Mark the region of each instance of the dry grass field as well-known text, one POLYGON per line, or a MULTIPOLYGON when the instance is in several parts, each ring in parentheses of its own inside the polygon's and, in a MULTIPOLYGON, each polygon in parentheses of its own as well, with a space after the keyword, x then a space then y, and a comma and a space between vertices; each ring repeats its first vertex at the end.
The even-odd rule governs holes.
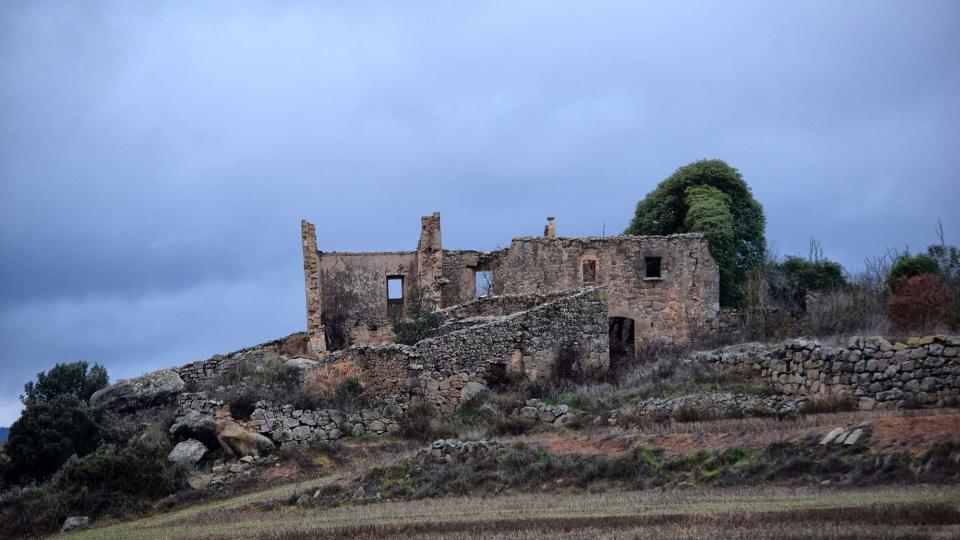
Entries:
MULTIPOLYGON (((356 450, 350 462, 288 477, 302 479, 125 522, 99 521, 93 528, 61 537, 73 539, 188 539, 209 540, 246 538, 290 540, 313 538, 559 538, 563 539, 654 538, 960 538, 960 486, 932 486, 913 484, 849 487, 809 484, 804 487, 765 486, 735 487, 680 486, 634 490, 614 485, 595 486, 575 491, 556 486, 520 493, 509 489, 496 495, 380 501, 354 501, 349 492, 335 505, 283 504, 330 484, 350 485, 367 467, 384 465, 411 455, 410 445, 363 440, 351 443, 356 450)), ((877 456, 898 452, 917 454, 928 451, 933 444, 958 438, 960 415, 951 410, 852 412, 809 415, 793 421, 753 418, 652 426, 636 429, 600 429, 531 434, 502 440, 525 441, 560 454, 595 455, 621 455, 637 445, 651 445, 672 456, 702 449, 719 451, 735 445, 755 451, 773 442, 821 435, 833 427, 869 422, 875 427, 867 448, 877 456)), ((288 466, 268 469, 273 482, 281 482, 288 466)))
POLYGON ((95 528, 63 537, 73 539, 203 539, 254 538, 294 540, 312 538, 525 538, 544 537, 569 539, 594 538, 767 538, 956 538, 960 533, 960 487, 898 487, 871 489, 767 488, 694 489, 675 491, 645 491, 590 493, 513 494, 490 498, 453 498, 347 505, 331 509, 255 510, 249 504, 258 499, 288 495, 313 486, 298 483, 149 518, 95 528))

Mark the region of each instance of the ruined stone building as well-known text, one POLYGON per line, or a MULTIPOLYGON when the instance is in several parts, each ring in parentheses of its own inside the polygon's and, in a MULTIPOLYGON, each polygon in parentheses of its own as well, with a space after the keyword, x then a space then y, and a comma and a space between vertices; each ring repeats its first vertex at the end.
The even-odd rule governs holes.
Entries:
POLYGON ((307 327, 310 350, 315 353, 344 349, 351 345, 389 343, 394 340, 392 320, 407 316, 412 302, 429 311, 440 310, 446 323, 456 316, 499 316, 588 287, 604 286, 611 352, 631 351, 636 343, 657 339, 684 342, 697 330, 714 324, 719 308, 719 271, 702 234, 682 234, 666 236, 625 236, 570 238, 557 237, 555 220, 549 217, 543 236, 514 238, 508 248, 490 252, 443 249, 439 213, 421 217, 421 231, 416 251, 354 253, 318 251, 315 226, 305 221, 301 223, 307 307, 307 327))

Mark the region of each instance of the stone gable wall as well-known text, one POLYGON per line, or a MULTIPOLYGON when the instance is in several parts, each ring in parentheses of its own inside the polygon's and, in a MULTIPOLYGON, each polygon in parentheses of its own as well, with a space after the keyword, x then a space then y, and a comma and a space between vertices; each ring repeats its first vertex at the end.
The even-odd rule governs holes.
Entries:
POLYGON ((750 370, 769 382, 777 392, 803 399, 817 400, 848 396, 857 399, 860 408, 866 410, 877 408, 954 406, 960 405, 960 337, 931 336, 911 340, 906 344, 892 344, 879 337, 855 337, 850 339, 847 347, 825 347, 814 341, 791 340, 772 350, 766 350, 759 346, 732 348, 725 350, 697 353, 691 357, 694 361, 734 366, 750 370))

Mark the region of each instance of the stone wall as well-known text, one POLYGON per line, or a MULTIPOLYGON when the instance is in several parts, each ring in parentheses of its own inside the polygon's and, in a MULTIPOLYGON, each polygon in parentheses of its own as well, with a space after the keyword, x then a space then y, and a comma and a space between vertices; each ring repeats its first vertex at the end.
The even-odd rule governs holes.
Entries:
POLYGON ((513 239, 509 248, 490 252, 443 250, 438 212, 421 218, 421 232, 417 250, 375 253, 317 252, 313 226, 303 221, 304 264, 307 292, 308 330, 313 350, 321 350, 319 336, 326 333, 326 347, 337 350, 350 345, 391 342, 394 338, 389 311, 395 311, 394 317, 407 315, 396 303, 388 309, 387 278, 402 277, 405 303, 415 289, 423 292, 422 299, 427 308, 448 307, 470 302, 476 297, 476 272, 490 270, 494 295, 545 294, 598 285, 609 286, 609 316, 632 319, 633 343, 648 340, 688 342, 692 333, 714 326, 719 305, 719 269, 710 254, 705 236, 698 233, 664 236, 623 236, 579 238, 529 237, 513 239), (648 272, 649 268, 660 267, 659 275, 648 272))
POLYGON ((313 410, 299 410, 290 405, 278 405, 266 402, 259 402, 246 426, 268 437, 282 448, 294 444, 304 447, 317 440, 336 440, 342 437, 375 434, 398 433, 401 429, 399 421, 404 411, 394 403, 386 403, 365 409, 359 412, 349 413, 333 409, 313 410))
MULTIPOLYGON (((355 412, 345 412, 333 409, 311 410, 299 410, 292 406, 260 401, 247 421, 237 421, 244 428, 263 434, 279 446, 299 445, 305 447, 316 440, 336 440, 343 437, 370 434, 398 433, 401 429, 399 421, 403 413, 402 407, 390 402, 383 402, 355 412)), ((222 401, 209 399, 205 393, 182 393, 177 400, 177 417, 186 416, 191 410, 213 418, 223 417, 225 412, 220 412, 224 405, 222 401)))
POLYGON ((929 336, 910 340, 906 343, 892 344, 879 337, 853 337, 845 348, 824 347, 816 341, 790 340, 771 350, 755 345, 693 354, 692 361, 727 365, 751 370, 770 383, 777 392, 800 399, 820 400, 847 396, 856 399, 860 408, 866 410, 877 408, 957 406, 960 398, 960 337, 929 336))
POLYGON ((189 363, 173 369, 190 388, 199 389, 211 383, 228 369, 235 369, 239 362, 245 360, 257 363, 279 358, 303 356, 307 353, 308 337, 305 333, 296 333, 284 338, 267 342, 232 352, 225 355, 215 355, 209 359, 189 363))
POLYGON ((506 253, 497 254, 493 265, 494 287, 496 294, 507 294, 554 291, 581 287, 593 277, 584 273, 588 263, 597 285, 607 285, 609 293, 609 316, 630 318, 634 321, 635 341, 663 340, 685 342, 693 331, 713 325, 719 308, 719 270, 708 249, 707 241, 704 235, 697 233, 666 236, 620 236, 597 238, 565 238, 531 237, 514 239, 506 253), (660 277, 647 277, 647 258, 660 258, 660 277))
POLYGON ((560 359, 569 360, 571 369, 604 370, 609 366, 605 287, 592 287, 539 305, 531 309, 496 318, 487 322, 424 340, 412 346, 396 344, 352 347, 327 356, 321 369, 356 369, 366 389, 381 399, 390 399, 405 407, 410 398, 415 396, 431 403, 443 411, 450 411, 485 385, 494 369, 502 369, 504 373, 512 371, 533 379, 549 376, 560 359))

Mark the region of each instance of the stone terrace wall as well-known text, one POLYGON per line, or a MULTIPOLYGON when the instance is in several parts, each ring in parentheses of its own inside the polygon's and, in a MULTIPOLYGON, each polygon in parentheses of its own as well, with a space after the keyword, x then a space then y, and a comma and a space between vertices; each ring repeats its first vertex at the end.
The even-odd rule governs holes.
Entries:
MULTIPOLYGON (((290 405, 282 405, 260 400, 248 421, 238 421, 246 428, 263 434, 281 447, 293 445, 307 446, 315 440, 336 440, 342 437, 370 434, 398 433, 401 429, 399 419, 404 411, 395 403, 385 402, 351 413, 332 409, 312 410, 299 410, 290 405)), ((177 397, 177 416, 184 416, 191 411, 196 411, 206 416, 215 417, 224 405, 222 401, 209 399, 204 393, 184 393, 177 397)))
POLYGON ((825 347, 814 341, 791 340, 772 350, 764 350, 761 346, 748 347, 739 351, 732 349, 693 354, 693 361, 730 365, 752 370, 768 381, 781 393, 803 399, 823 399, 846 396, 857 398, 860 409, 869 410, 874 408, 956 406, 960 397, 960 337, 929 336, 910 340, 907 344, 892 344, 879 337, 853 337, 846 348, 825 347))
POLYGON ((404 408, 411 397, 418 396, 445 411, 450 411, 486 384, 494 365, 537 379, 550 375, 560 355, 565 355, 580 368, 603 370, 609 366, 606 292, 604 287, 592 287, 541 305, 447 334, 424 340, 412 346, 396 344, 354 347, 328 355, 325 369, 344 371, 344 362, 358 370, 360 380, 367 389, 382 399, 392 399, 404 408))

